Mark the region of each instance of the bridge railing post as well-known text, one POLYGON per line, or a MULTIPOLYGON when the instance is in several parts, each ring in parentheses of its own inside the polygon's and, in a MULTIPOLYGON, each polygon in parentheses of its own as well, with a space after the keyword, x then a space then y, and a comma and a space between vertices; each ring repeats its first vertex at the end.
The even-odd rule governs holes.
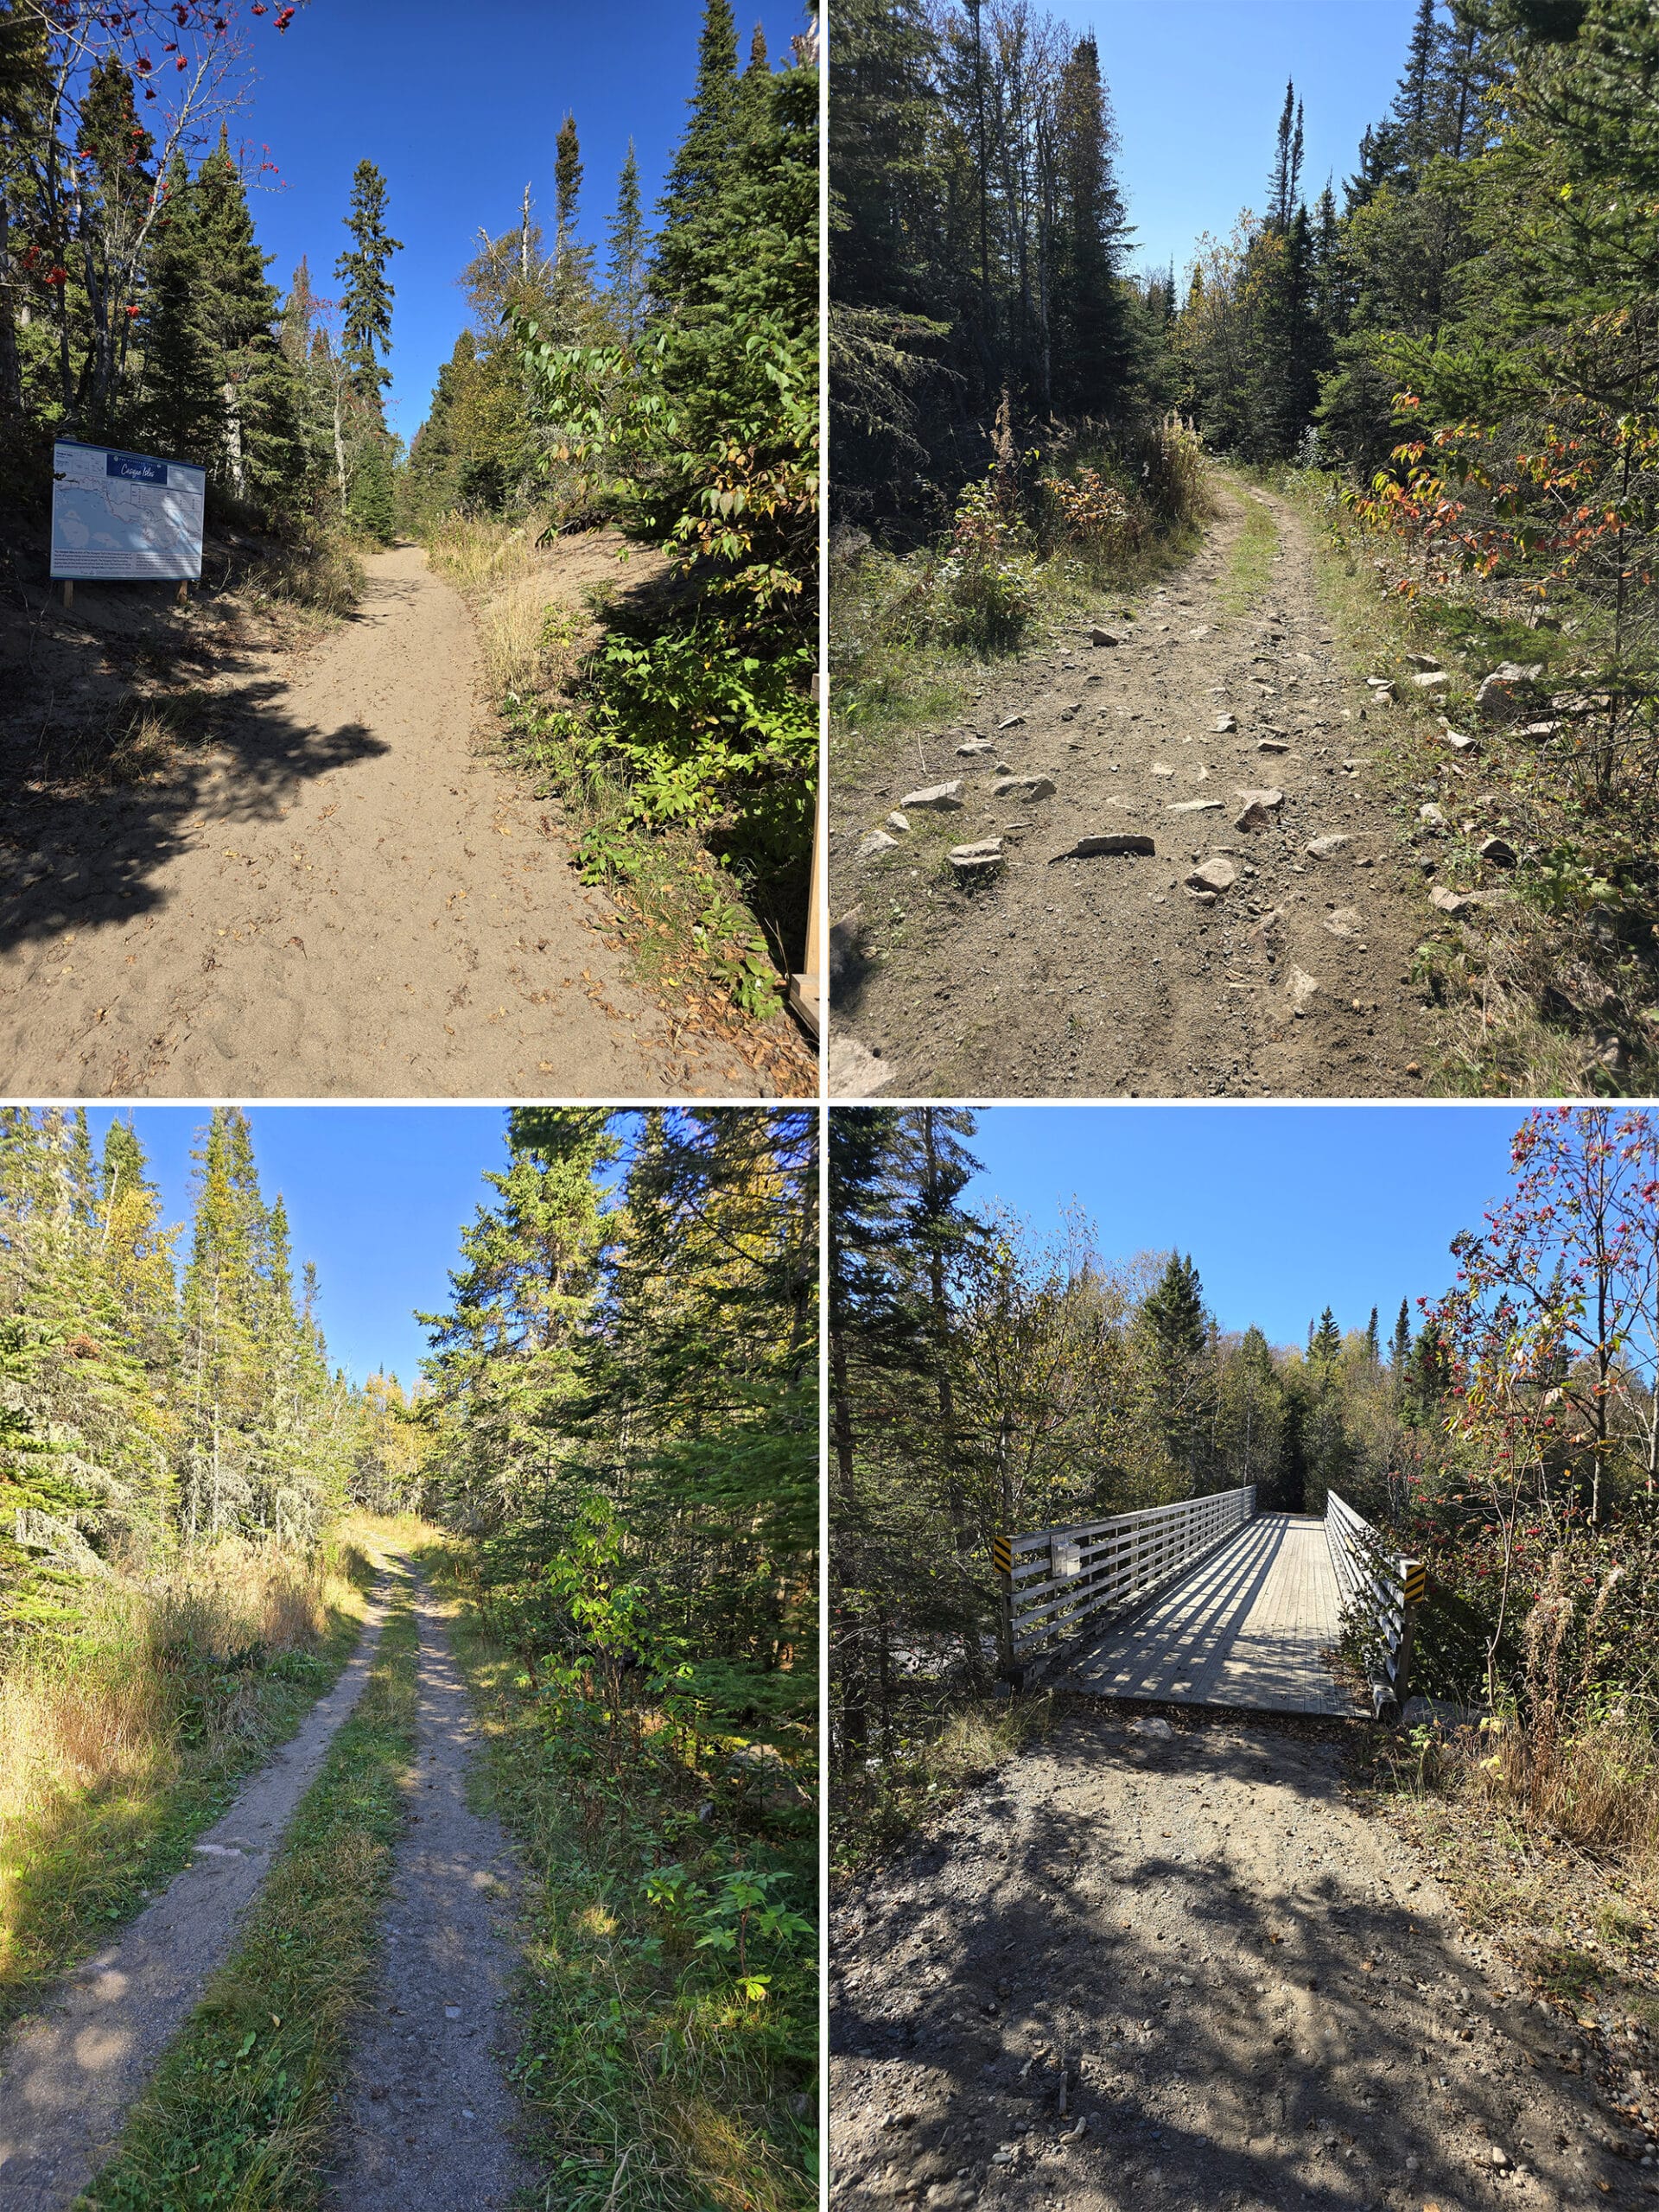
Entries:
POLYGON ((1395 1654, 1393 1675, 1396 1703, 1402 1708, 1408 1697, 1415 1616, 1426 1598, 1427 1568, 1423 1560, 1402 1556, 1397 1560, 1401 1592, 1401 1626, 1395 1654))

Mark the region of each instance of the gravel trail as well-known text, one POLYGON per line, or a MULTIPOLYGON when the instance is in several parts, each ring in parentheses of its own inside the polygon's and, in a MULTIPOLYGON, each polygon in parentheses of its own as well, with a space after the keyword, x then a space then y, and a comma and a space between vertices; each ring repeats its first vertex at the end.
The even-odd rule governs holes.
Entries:
POLYGON ((876 2202, 1065 2212, 1471 2211, 1491 2206, 1558 2212, 1647 2202, 1659 2192, 1629 2137, 1593 2104, 1592 2064, 1573 2029, 1504 1980, 1407 1843, 1344 1793, 1341 1724, 1246 1720, 1220 1713, 1129 1719, 1124 1709, 1071 1698, 1052 1736, 967 1798, 912 1853, 843 1892, 831 1922, 832 2201, 845 2212, 876 2202))
POLYGON ((594 932, 604 907, 576 884, 553 815, 474 747, 475 657, 471 616, 416 547, 373 556, 359 610, 297 667, 279 656, 225 679, 217 743, 192 775, 18 818, 0 870, 0 1091, 16 1096, 193 1095, 248 1096, 753 1095, 756 1078, 724 1047, 694 1063, 671 1046, 667 1016, 625 976, 624 959, 594 932))
POLYGON ((192 1861, 109 1948, 83 1965, 44 2012, 20 2024, 0 2065, 0 2201, 10 2212, 63 2212, 112 2152, 128 2109, 146 2086, 156 2063, 202 1997, 209 1980, 233 1949, 238 1927, 259 1891, 295 1809, 317 1775, 335 1733, 356 1705, 367 1680, 384 1619, 384 1575, 370 1597, 365 1629, 351 1661, 293 1738, 243 1790, 230 1810, 198 1840, 192 1861))
POLYGON ((518 2112, 503 2073, 505 1996, 517 1952, 502 1927, 515 1910, 518 1875, 502 1828, 467 1807, 465 1780, 479 1740, 466 1689, 450 1653, 439 1611, 425 1586, 417 1586, 419 1739, 408 1832, 399 1848, 391 1904, 383 1929, 385 1974, 372 2008, 356 2022, 342 2120, 328 2180, 340 2212, 494 2212, 535 2177, 509 2139, 518 2112))
POLYGON ((833 1092, 911 1095, 1417 1096, 1428 1052, 1428 1013, 1408 976, 1412 951, 1438 918, 1368 761, 1366 693, 1319 605, 1312 549, 1296 512, 1264 493, 1229 489, 1198 552, 1128 621, 1102 615, 1116 645, 1093 647, 1084 624, 1067 644, 999 671, 963 723, 909 741, 893 760, 835 790, 832 855, 833 1092), (1223 611, 1229 551, 1243 526, 1247 498, 1269 511, 1280 537, 1264 598, 1242 617, 1223 611), (913 790, 961 778, 961 810, 909 810, 895 849, 861 861, 857 846, 913 790), (1001 876, 967 891, 938 877, 946 847, 1001 837, 1001 876), (1150 836, 1156 855, 1052 858, 1096 833, 1150 836), (1197 864, 1219 859, 1236 873, 1219 897, 1195 896, 1185 880, 1197 864), (994 791, 1001 772, 1052 782, 1052 797, 994 791), (1265 794, 1255 827, 1236 827, 1250 793, 1265 794), (1343 840, 1320 858, 1306 849, 1326 836, 1343 840))

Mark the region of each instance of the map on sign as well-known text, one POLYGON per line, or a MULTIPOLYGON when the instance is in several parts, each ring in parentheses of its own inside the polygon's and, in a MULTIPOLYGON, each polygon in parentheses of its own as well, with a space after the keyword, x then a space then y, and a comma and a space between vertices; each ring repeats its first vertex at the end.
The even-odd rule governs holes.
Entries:
POLYGON ((206 471, 193 465, 61 440, 54 445, 50 574, 54 579, 199 579, 201 572, 206 471))

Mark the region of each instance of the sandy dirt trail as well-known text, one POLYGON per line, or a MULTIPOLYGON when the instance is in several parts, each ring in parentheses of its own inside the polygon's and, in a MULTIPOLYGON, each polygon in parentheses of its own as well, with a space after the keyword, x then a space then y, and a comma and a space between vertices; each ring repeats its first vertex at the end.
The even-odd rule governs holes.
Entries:
POLYGON ((903 1095, 1377 1096, 1418 1094, 1410 1064, 1427 1060, 1427 1012, 1407 974, 1412 951, 1436 918, 1390 804, 1368 772, 1363 687, 1324 618, 1304 525, 1284 501, 1230 486, 1198 553, 1128 621, 1102 613, 1116 645, 1093 648, 1084 624, 1074 642, 1000 671, 963 723, 906 742, 886 768, 835 792, 833 1092, 903 1095), (1224 613, 1220 598, 1248 498, 1268 508, 1280 537, 1264 597, 1242 617, 1224 613), (963 808, 942 815, 912 808, 895 849, 861 861, 857 845, 911 791, 961 777, 963 808), (1001 877, 969 891, 937 880, 944 847, 1002 836, 1001 877), (1052 860, 1082 836, 1149 834, 1156 855, 1052 860), (1237 879, 1220 897, 1201 900, 1185 885, 1196 862, 1226 859, 1237 879), (994 792, 1002 772, 1052 781, 1052 797, 994 792), (1247 793, 1271 792, 1258 827, 1236 828, 1247 793), (1325 836, 1343 840, 1321 858, 1306 849, 1325 836))
POLYGON ((27 818, 0 876, 0 1092, 13 1096, 753 1096, 757 1080, 732 1053, 690 1061, 671 1047, 667 1019, 590 926, 604 908, 574 880, 563 837, 545 810, 474 747, 474 637, 467 608, 414 547, 374 556, 358 612, 297 666, 236 682, 227 734, 196 776, 27 818))
POLYGON ((417 1585, 419 1744, 410 1789, 410 1828, 399 1847, 391 1905, 383 1927, 384 1969, 374 2004, 353 2026, 352 2062, 328 2183, 340 2212, 495 2212, 535 2177, 509 2139, 518 2113, 502 2070, 505 1995, 517 1952, 501 1924, 512 1916, 518 1872, 499 1824, 468 1808, 465 1780, 479 1740, 465 1687, 452 1659, 438 1611, 424 1585, 417 1585))
POLYGON ((111 2154, 127 2112, 233 1947, 236 1931, 263 1885, 294 1811, 319 1772, 330 1745, 365 1688, 384 1619, 384 1578, 370 1598, 365 1630, 351 1662, 286 1746, 241 1792, 232 1808, 197 1840, 192 1861, 107 1949, 86 1962, 41 2014, 20 2024, 0 2063, 0 2201, 10 2212, 64 2212, 111 2154))
POLYGON ((1007 2208, 1007 2212, 1370 2212, 1476 2211, 1570 2212, 1651 2202, 1659 2182, 1631 2163, 1642 2148, 1594 2106, 1592 2063, 1571 2027, 1506 1981, 1408 1846, 1344 1794, 1339 1724, 1244 1720, 1220 1713, 1143 1716, 1072 1698, 1052 1736, 967 1798, 910 1856, 862 1879, 832 1915, 832 2202, 846 2212, 873 2202, 1007 2208))

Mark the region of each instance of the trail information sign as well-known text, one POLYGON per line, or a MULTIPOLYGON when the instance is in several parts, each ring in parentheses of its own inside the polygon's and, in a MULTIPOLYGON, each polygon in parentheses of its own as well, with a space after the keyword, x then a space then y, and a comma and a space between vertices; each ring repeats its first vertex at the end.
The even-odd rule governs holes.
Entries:
POLYGON ((200 579, 206 471, 193 465, 69 441, 54 443, 50 575, 54 580, 200 579))

